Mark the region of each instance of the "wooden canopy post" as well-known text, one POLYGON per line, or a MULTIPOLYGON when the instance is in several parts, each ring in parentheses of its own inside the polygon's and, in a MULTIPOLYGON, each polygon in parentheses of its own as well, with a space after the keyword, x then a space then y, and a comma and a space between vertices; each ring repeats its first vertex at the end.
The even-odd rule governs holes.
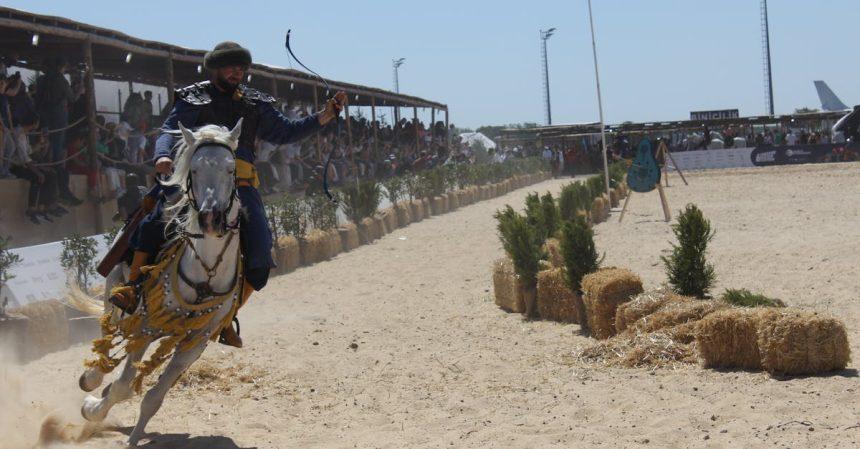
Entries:
MULTIPOLYGON (((97 169, 98 164, 98 160, 96 147, 98 139, 98 133, 96 115, 96 103, 94 77, 94 64, 92 50, 92 43, 90 39, 85 39, 82 46, 84 63, 87 68, 84 77, 86 101, 86 108, 88 131, 87 145, 89 150, 89 156, 90 168, 96 171, 97 186, 101 195, 101 185, 100 174, 97 169)), ((104 230, 99 202, 94 202, 95 216, 95 232, 100 235, 104 230)))
POLYGON ((445 113, 445 136, 447 149, 450 154, 451 148, 450 149, 451 142, 451 136, 449 130, 449 113, 447 108, 446 106, 445 113))
POLYGON ((373 131, 373 137, 374 143, 373 148, 374 160, 378 162, 378 131, 379 125, 376 121, 376 117, 375 110, 376 104, 375 97, 371 96, 371 115, 372 121, 371 123, 373 131))
MULTIPOLYGON (((168 105, 172 105, 174 101, 173 96, 175 92, 174 67, 174 63, 172 51, 166 60, 167 99, 168 105)), ((161 114, 161 111, 158 112, 161 114)))
POLYGON ((345 118, 346 122, 347 142, 348 148, 350 152, 350 159, 355 167, 355 157, 352 145, 352 141, 351 124, 349 108, 349 95, 347 95, 346 101, 344 105, 345 118))
POLYGON ((434 137, 433 133, 435 129, 435 108, 431 107, 431 119, 428 128, 429 133, 430 131, 431 138, 431 142, 433 141, 433 137, 434 137))
MULTIPOLYGON (((321 137, 318 131, 316 134, 316 149, 317 157, 318 161, 322 162, 321 141, 321 137)), ((313 93, 314 107, 314 111, 318 111, 319 109, 318 90, 316 85, 312 85, 313 93)))
POLYGON ((279 99, 278 88, 277 79, 273 76, 270 80, 270 86, 271 94, 274 98, 279 99))
POLYGON ((417 152, 420 148, 420 143, 419 139, 418 126, 417 107, 413 105, 413 128, 415 131, 415 135, 416 150, 417 152))

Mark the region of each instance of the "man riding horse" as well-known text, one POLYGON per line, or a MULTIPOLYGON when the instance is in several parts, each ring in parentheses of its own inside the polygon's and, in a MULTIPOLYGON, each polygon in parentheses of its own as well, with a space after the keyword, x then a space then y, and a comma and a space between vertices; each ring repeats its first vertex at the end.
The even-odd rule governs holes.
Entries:
MULTIPOLYGON (((273 244, 261 197, 257 189, 259 183, 255 166, 255 140, 259 139, 277 144, 287 143, 300 140, 316 132, 338 116, 346 100, 345 93, 339 92, 327 102, 323 110, 301 120, 291 121, 273 107, 275 100, 272 96, 242 84, 252 60, 250 52, 235 42, 221 42, 204 56, 204 65, 211 74, 210 81, 196 83, 176 91, 174 107, 164 123, 155 147, 155 168, 158 175, 170 176, 173 166, 173 150, 179 124, 190 129, 212 124, 232 128, 239 120, 243 119, 236 157, 236 171, 237 193, 242 206, 240 218, 240 245, 244 261, 245 286, 240 304, 244 304, 253 292, 261 290, 267 283, 270 269, 275 266, 271 256, 273 244)), ((170 230, 163 214, 165 197, 173 193, 166 189, 151 213, 145 217, 131 238, 132 259, 130 266, 129 284, 134 284, 140 276, 142 266, 152 264, 169 237, 170 230)), ((218 342, 240 348, 243 342, 231 324, 222 331, 218 342)), ((137 304, 134 294, 115 294, 110 301, 124 310, 133 310, 137 304)), ((215 221, 224 219, 216 216, 215 221)))

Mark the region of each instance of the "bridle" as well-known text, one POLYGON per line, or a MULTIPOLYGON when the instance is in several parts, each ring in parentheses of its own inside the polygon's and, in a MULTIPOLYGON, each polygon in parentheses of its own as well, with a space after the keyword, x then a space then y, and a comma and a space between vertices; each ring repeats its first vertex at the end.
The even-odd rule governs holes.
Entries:
MULTIPOLYGON (((215 262, 211 267, 201 258, 194 244, 194 240, 201 239, 205 237, 202 233, 190 233, 183 230, 179 231, 180 237, 191 251, 196 260, 206 272, 207 280, 199 282, 193 282, 182 270, 180 265, 176 266, 180 279, 195 290, 197 297, 195 302, 199 303, 203 299, 211 297, 225 295, 235 288, 238 276, 234 275, 233 280, 225 292, 217 292, 211 287, 211 282, 223 260, 225 254, 235 236, 239 231, 239 214, 232 223, 227 223, 227 216, 232 211, 237 193, 237 180, 236 175, 234 171, 229 202, 226 208, 221 213, 221 222, 226 223, 225 228, 227 235, 223 246, 219 252, 215 262)), ((194 194, 193 183, 193 172, 189 169, 185 186, 190 208, 199 214, 199 205, 194 194)), ((213 146, 221 146, 229 150, 235 158, 235 153, 225 144, 218 142, 209 142, 205 141, 186 151, 195 151, 204 145, 213 146)), ((186 208, 185 213, 189 212, 186 208)))

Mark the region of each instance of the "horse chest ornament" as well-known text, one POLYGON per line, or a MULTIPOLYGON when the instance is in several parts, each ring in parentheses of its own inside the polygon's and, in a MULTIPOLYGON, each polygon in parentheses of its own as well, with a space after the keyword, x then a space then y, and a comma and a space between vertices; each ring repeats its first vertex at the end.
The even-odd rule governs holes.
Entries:
POLYGON ((646 137, 638 144, 636 155, 628 171, 627 178, 627 183, 631 190, 642 193, 653 191, 660 180, 661 172, 653 153, 651 143, 646 137))

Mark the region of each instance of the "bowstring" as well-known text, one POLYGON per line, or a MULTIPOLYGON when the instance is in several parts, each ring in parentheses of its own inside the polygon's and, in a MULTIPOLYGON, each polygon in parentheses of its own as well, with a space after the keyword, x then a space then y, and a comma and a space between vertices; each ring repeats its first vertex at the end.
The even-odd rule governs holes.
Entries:
MULTIPOLYGON (((333 148, 330 150, 324 166, 324 170, 322 175, 323 187, 324 192, 330 201, 336 205, 339 203, 330 192, 328 184, 328 174, 333 155, 337 147, 337 143, 338 137, 341 131, 341 126, 338 114, 335 118, 336 124, 336 133, 333 139, 332 144, 333 148)), ((331 88, 327 80, 316 72, 305 65, 296 56, 290 46, 290 41, 291 29, 289 29, 286 35, 285 44, 286 49, 290 57, 296 61, 300 66, 320 79, 325 86, 327 91, 330 92, 331 88)))

